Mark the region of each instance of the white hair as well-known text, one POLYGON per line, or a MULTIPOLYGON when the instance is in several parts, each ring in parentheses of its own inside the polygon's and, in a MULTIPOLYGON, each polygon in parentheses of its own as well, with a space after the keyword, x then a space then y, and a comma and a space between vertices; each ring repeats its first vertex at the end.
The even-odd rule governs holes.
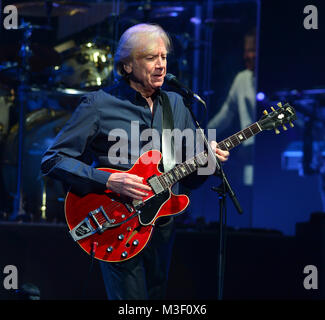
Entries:
POLYGON ((119 41, 114 58, 114 70, 115 76, 120 77, 125 77, 127 74, 124 69, 124 64, 134 57, 134 53, 138 50, 141 49, 142 52, 147 50, 151 42, 159 38, 162 38, 168 53, 171 48, 171 41, 168 35, 159 25, 142 23, 129 28, 123 33, 119 41), (145 45, 143 41, 143 40, 145 40, 145 45))

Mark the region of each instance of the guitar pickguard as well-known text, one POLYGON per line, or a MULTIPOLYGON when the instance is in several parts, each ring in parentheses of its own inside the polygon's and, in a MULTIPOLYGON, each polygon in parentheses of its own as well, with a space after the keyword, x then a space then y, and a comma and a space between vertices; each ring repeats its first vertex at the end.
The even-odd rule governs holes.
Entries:
POLYGON ((147 199, 144 204, 139 210, 140 212, 139 216, 139 220, 142 225, 147 225, 152 224, 153 221, 157 215, 160 209, 163 205, 170 197, 170 190, 168 189, 148 199, 147 199))

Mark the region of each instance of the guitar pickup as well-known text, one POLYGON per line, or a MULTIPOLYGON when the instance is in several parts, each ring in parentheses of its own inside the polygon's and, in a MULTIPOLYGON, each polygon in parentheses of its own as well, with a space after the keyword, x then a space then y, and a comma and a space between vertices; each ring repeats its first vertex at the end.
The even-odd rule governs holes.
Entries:
POLYGON ((164 191, 165 190, 163 186, 156 175, 153 175, 153 176, 147 179, 147 181, 150 186, 156 195, 164 191))
POLYGON ((96 217, 96 215, 100 213, 104 217, 106 221, 104 223, 106 227, 110 225, 114 224, 115 220, 113 219, 109 219, 109 218, 106 213, 102 206, 100 206, 100 207, 88 213, 88 214, 85 219, 84 219, 77 225, 72 229, 70 230, 70 234, 75 242, 76 241, 77 241, 92 235, 98 232, 101 233, 104 231, 103 228, 103 224, 99 223, 96 217), (93 227, 90 222, 90 218, 93 221, 96 226, 96 228, 93 227))

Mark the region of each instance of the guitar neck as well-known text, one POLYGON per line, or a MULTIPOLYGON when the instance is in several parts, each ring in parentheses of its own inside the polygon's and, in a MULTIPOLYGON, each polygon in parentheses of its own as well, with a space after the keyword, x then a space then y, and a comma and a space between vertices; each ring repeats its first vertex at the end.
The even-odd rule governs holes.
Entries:
POLYGON ((260 132, 263 131, 257 121, 255 123, 251 125, 245 129, 240 131, 229 137, 218 143, 218 147, 224 151, 228 151, 239 145, 243 142, 254 136, 260 132))

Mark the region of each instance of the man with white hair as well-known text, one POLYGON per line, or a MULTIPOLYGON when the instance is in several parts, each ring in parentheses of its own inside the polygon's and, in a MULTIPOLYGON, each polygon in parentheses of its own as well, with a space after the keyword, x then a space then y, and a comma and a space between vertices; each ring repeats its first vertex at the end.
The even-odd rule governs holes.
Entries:
MULTIPOLYGON (((121 37, 115 56, 115 71, 120 81, 111 87, 91 93, 85 96, 69 121, 61 131, 52 145, 44 154, 42 162, 42 173, 62 180, 71 186, 72 190, 80 194, 91 192, 103 192, 107 189, 136 200, 141 200, 151 188, 143 182, 141 177, 124 172, 110 173, 98 170, 94 167, 113 167, 125 170, 131 168, 134 150, 131 142, 138 144, 140 151, 147 141, 139 141, 139 137, 132 135, 131 121, 137 121, 141 132, 146 129, 156 129, 161 135, 163 110, 168 104, 172 111, 174 127, 183 130, 188 128, 195 130, 190 113, 184 104, 181 96, 175 93, 161 90, 167 70, 167 56, 171 45, 168 35, 159 25, 139 24, 127 29, 121 37), (118 137, 119 143, 128 148, 127 154, 113 154, 109 152, 116 141, 112 136, 115 128, 127 133, 127 141, 125 136, 118 137), (119 157, 119 165, 115 164, 119 157)), ((107 293, 109 299, 161 299, 165 297, 174 230, 172 218, 161 218, 155 226, 152 238, 147 246, 133 258, 120 262, 100 262, 107 293)), ((230 153, 218 149, 215 141, 210 143, 220 161, 226 161, 230 153)), ((153 146, 158 145, 160 141, 152 141, 153 146)))

